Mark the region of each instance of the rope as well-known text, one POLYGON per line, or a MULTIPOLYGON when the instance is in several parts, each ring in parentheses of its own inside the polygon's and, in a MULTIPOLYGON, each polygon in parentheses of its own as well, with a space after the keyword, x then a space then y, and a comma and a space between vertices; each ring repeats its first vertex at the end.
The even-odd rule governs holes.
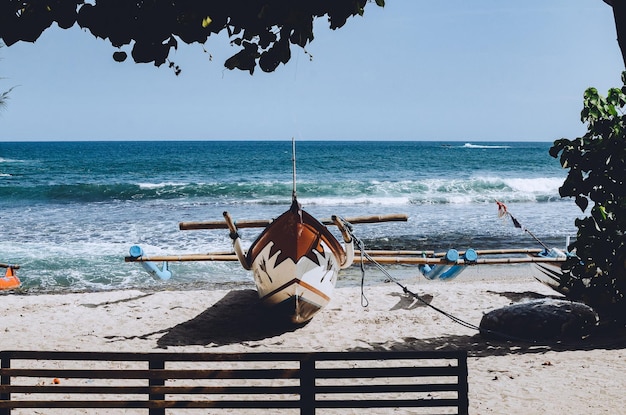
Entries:
POLYGON ((380 264, 376 261, 366 252, 364 242, 359 238, 354 235, 352 225, 344 219, 340 217, 339 218, 345 226, 347 231, 350 235, 357 245, 361 253, 361 262, 360 266, 361 272, 361 303, 363 307, 367 307, 369 304, 364 292, 364 284, 365 274, 364 259, 368 259, 373 264, 384 274, 387 279, 401 287, 404 293, 410 295, 423 304, 442 314, 458 324, 471 329, 484 332, 490 332, 487 330, 481 329, 480 327, 459 318, 431 304, 416 293, 413 292, 395 278, 380 264))
POLYGON ((367 307, 369 303, 364 293, 364 280, 365 276, 364 259, 365 257, 373 264, 386 276, 387 280, 393 282, 397 285, 402 288, 403 292, 411 296, 418 301, 427 306, 458 324, 466 328, 472 329, 484 334, 490 334, 507 340, 524 342, 538 345, 538 341, 530 339, 521 338, 489 329, 482 328, 472 323, 466 321, 446 311, 431 304, 420 296, 409 289, 395 278, 380 264, 371 257, 365 250, 365 245, 363 241, 354 235, 352 225, 343 218, 338 217, 342 222, 350 235, 359 248, 361 253, 361 303, 363 307, 367 307))
POLYGON ((360 269, 361 271, 361 307, 367 307, 370 303, 365 295, 364 290, 365 269, 364 264, 365 255, 366 255, 364 248, 364 243, 359 239, 355 238, 355 236, 349 231, 353 241, 356 241, 361 253, 360 269))
MULTIPOLYGON (((493 330, 482 328, 474 324, 468 322, 431 304, 417 294, 411 291, 396 279, 380 264, 371 257, 365 250, 365 245, 363 241, 354 235, 352 225, 342 217, 338 217, 360 250, 361 254, 361 262, 360 266, 361 272, 361 305, 366 308, 369 304, 364 292, 364 284, 365 274, 364 259, 366 258, 373 264, 386 276, 387 280, 393 282, 402 288, 404 293, 410 295, 415 299, 458 324, 466 328, 472 329, 484 334, 490 334, 505 340, 521 342, 549 346, 551 342, 547 338, 542 341, 519 337, 493 330)), ((562 341, 557 339, 553 343, 564 347, 571 346, 579 346, 579 343, 562 341)), ((608 343, 604 346, 609 346, 613 344, 620 344, 621 339, 617 341, 608 343)))

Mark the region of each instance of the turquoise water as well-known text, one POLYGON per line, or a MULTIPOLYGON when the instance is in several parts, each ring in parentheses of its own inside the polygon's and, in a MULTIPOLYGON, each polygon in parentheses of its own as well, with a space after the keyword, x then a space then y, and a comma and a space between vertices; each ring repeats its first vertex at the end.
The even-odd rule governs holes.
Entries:
MULTIPOLYGON (((0 262, 20 263, 19 277, 30 291, 56 292, 129 288, 225 287, 252 284, 249 275, 235 263, 194 263, 172 264, 174 278, 168 282, 154 281, 136 265, 122 261, 130 246, 139 243, 147 254, 201 253, 231 249, 227 231, 180 231, 177 224, 182 221, 220 220, 225 209, 238 220, 275 218, 289 206, 293 182, 291 142, 124 142, 0 143, 0 216, 4 237, 0 243, 0 262)), ((497 217, 495 199, 505 202, 519 221, 547 244, 562 246, 567 235, 575 235, 574 219, 582 214, 570 199, 560 199, 558 192, 567 172, 547 153, 551 143, 374 142, 304 142, 297 142, 297 193, 302 206, 314 216, 325 218, 335 214, 347 217, 375 214, 406 213, 410 217, 407 223, 388 223, 356 226, 356 232, 368 248, 419 249, 537 247, 530 237, 497 217)), ((242 230, 244 242, 251 243, 259 230, 242 230)), ((347 284, 356 273, 346 273, 347 284)))

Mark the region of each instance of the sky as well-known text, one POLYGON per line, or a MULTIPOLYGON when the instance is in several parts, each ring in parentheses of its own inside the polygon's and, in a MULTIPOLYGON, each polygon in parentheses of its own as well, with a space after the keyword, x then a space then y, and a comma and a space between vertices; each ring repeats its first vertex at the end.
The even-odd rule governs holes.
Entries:
POLYGON ((292 60, 272 73, 233 71, 223 68, 224 61, 239 50, 224 36, 211 36, 205 45, 179 43, 179 49, 169 57, 183 69, 178 77, 166 65, 136 64, 130 58, 122 64, 111 59, 116 48, 77 27, 64 31, 53 25, 34 44, 22 42, 0 49, 0 93, 14 87, 5 108, 0 111, 0 141, 191 140, 332 140, 430 140, 475 142, 494 141, 545 141, 582 136, 587 128, 580 120, 584 89, 594 86, 604 95, 610 87, 621 87, 622 59, 616 40, 612 9, 600 0, 529 0, 522 2, 494 0, 387 0, 384 9, 368 3, 364 15, 351 18, 343 28, 330 31, 326 17, 314 22, 314 41, 304 50, 292 45, 292 60))

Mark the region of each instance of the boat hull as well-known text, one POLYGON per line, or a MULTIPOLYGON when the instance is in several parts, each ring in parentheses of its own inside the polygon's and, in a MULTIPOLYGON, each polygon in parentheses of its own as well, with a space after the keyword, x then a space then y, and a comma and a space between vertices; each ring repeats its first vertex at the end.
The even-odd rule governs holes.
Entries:
MULTIPOLYGON (((563 289, 561 286, 561 280, 563 276, 563 272, 560 267, 562 263, 558 262, 554 263, 550 262, 537 262, 532 264, 534 276, 535 279, 555 290, 562 293, 563 289)), ((532 256, 540 258, 566 258, 566 253, 559 249, 555 248, 551 248, 538 254, 533 254, 532 256)))
POLYGON ((280 311, 296 324, 305 323, 330 302, 340 268, 346 260, 346 255, 341 245, 326 227, 306 212, 294 201, 290 209, 270 224, 250 247, 247 254, 247 261, 251 268, 259 296, 263 303, 280 311))

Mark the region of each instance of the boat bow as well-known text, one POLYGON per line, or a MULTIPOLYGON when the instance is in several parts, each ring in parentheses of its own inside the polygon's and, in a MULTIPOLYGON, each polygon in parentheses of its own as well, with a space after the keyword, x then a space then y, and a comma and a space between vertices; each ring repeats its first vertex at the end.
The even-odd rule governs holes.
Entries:
MULTIPOLYGON (((291 207, 268 226, 264 230, 250 247, 241 264, 252 269, 255 283, 261 300, 269 305, 289 312, 291 320, 295 323, 303 323, 311 319, 313 315, 329 302, 336 283, 338 270, 351 264, 353 253, 352 241, 346 243, 347 252, 325 226, 304 210, 294 197, 291 207)), ((238 239, 237 235, 234 240, 235 246, 238 239)))

